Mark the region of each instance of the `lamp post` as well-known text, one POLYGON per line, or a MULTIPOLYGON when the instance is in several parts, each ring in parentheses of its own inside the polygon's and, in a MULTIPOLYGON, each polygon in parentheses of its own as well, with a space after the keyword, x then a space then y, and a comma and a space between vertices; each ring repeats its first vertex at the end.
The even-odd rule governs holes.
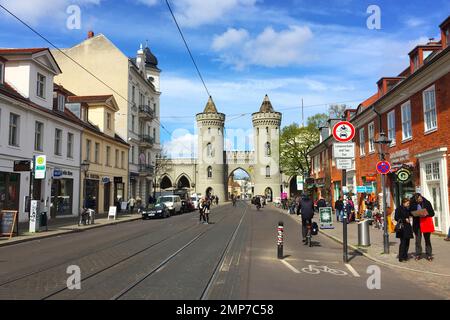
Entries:
POLYGON ((83 208, 87 207, 86 195, 87 195, 86 189, 87 183, 86 184, 87 177, 87 173, 89 169, 90 163, 86 160, 85 160, 81 163, 80 168, 84 175, 83 190, 83 205, 82 203, 83 208))

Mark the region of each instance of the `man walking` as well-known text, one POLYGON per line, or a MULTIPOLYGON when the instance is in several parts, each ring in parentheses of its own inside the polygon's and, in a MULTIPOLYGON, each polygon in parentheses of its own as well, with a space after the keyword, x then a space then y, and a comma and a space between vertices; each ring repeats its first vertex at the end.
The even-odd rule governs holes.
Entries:
POLYGON ((340 198, 335 202, 336 220, 338 222, 342 220, 343 218, 344 204, 343 199, 342 197, 338 197, 340 198))
MULTIPOLYGON (((421 221, 422 217, 413 217, 413 229, 415 236, 415 245, 416 253, 415 260, 420 260, 422 253, 422 235, 425 240, 427 260, 431 262, 433 260, 432 253, 431 237, 431 233, 421 231, 421 221)), ((435 213, 431 204, 431 203, 420 194, 416 194, 412 199, 411 206, 411 212, 414 211, 426 210, 426 215, 423 216, 423 218, 428 217, 434 217, 435 213)))
POLYGON ((129 203, 130 213, 131 214, 133 214, 134 206, 135 208, 136 201, 132 196, 129 200, 128 205, 129 203))

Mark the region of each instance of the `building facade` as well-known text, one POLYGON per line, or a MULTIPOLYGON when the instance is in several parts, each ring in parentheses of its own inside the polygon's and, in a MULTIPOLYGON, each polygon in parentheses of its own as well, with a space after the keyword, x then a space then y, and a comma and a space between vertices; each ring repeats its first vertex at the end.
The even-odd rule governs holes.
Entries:
POLYGON ((130 58, 123 54, 108 38, 101 34, 95 36, 91 31, 87 39, 74 47, 62 51, 95 75, 97 79, 76 65, 62 53, 55 51, 54 56, 64 72, 56 78, 56 82, 78 95, 91 96, 100 92, 113 95, 119 108, 115 118, 115 130, 120 138, 130 144, 130 149, 128 162, 129 174, 129 190, 125 197, 127 201, 130 197, 142 199, 142 203, 146 203, 153 189, 154 167, 157 155, 160 154, 160 71, 157 59, 147 46, 138 50, 135 58, 130 58))
POLYGON ((76 116, 66 109, 64 97, 53 91, 53 78, 62 72, 49 50, 45 48, 36 49, 0 49, 0 178, 0 209, 17 210, 19 214, 19 221, 28 221, 29 215, 26 209, 26 198, 30 193, 30 172, 14 172, 14 160, 32 160, 35 155, 47 155, 47 165, 45 179, 39 180, 35 179, 33 185, 33 199, 40 200, 40 210, 47 210, 49 218, 77 216, 79 207, 80 155, 80 139, 82 127, 76 116))
POLYGON ((279 165, 279 151, 280 129, 282 115, 274 110, 268 96, 266 96, 259 111, 252 115, 254 134, 254 141, 255 151, 225 151, 224 144, 225 120, 226 116, 218 111, 211 97, 203 112, 196 115, 198 131, 198 159, 178 159, 174 160, 168 159, 163 161, 170 161, 170 166, 159 174, 158 178, 160 190, 186 189, 190 192, 208 196, 213 195, 225 200, 229 198, 228 182, 236 170, 242 169, 249 175, 252 185, 251 193, 255 195, 264 195, 271 201, 274 197, 278 197, 281 191, 281 175, 279 165))

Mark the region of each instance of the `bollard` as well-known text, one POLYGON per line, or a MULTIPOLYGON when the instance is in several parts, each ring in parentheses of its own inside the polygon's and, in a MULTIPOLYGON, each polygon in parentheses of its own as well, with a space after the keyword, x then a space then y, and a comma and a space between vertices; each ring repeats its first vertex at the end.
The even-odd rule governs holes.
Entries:
POLYGON ((283 259, 283 253, 284 235, 284 223, 280 221, 278 225, 277 233, 277 237, 278 259, 283 259))

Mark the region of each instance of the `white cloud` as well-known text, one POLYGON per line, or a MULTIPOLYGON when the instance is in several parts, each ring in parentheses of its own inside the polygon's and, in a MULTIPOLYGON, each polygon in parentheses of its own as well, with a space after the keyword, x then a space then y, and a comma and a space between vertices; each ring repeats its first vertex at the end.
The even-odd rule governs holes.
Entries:
POLYGON ((99 5, 102 0, 33 0, 31 5, 30 0, 0 0, 0 4, 4 5, 7 9, 28 23, 35 25, 45 18, 50 17, 54 19, 59 19, 64 16, 68 16, 66 12, 67 7, 71 5, 78 5, 82 6, 87 5, 99 5))
POLYGON ((278 32, 271 27, 266 27, 263 32, 251 39, 246 29, 235 29, 231 28, 221 35, 216 35, 212 44, 212 49, 217 52, 221 52, 220 59, 227 64, 234 65, 237 69, 241 69, 246 66, 251 65, 256 65, 268 67, 284 67, 290 65, 298 65, 314 58, 306 49, 306 44, 313 38, 313 34, 309 27, 293 25, 288 28, 278 32))
POLYGON ((414 28, 425 25, 426 23, 426 21, 420 18, 414 17, 408 17, 404 22, 407 27, 414 28))
POLYGON ((143 4, 149 6, 153 6, 159 3, 159 0, 136 0, 137 2, 138 3, 143 4))
POLYGON ((256 0, 219 0, 221 1, 213 0, 179 0, 174 2, 175 8, 175 13, 181 25, 187 27, 197 27, 206 24, 214 23, 225 18, 227 14, 233 11, 251 8, 256 4, 256 0))
POLYGON ((180 158, 195 158, 197 155, 197 142, 198 136, 194 135, 183 129, 178 129, 180 130, 176 130, 172 133, 171 140, 163 144, 163 149, 166 156, 173 159, 180 158))

